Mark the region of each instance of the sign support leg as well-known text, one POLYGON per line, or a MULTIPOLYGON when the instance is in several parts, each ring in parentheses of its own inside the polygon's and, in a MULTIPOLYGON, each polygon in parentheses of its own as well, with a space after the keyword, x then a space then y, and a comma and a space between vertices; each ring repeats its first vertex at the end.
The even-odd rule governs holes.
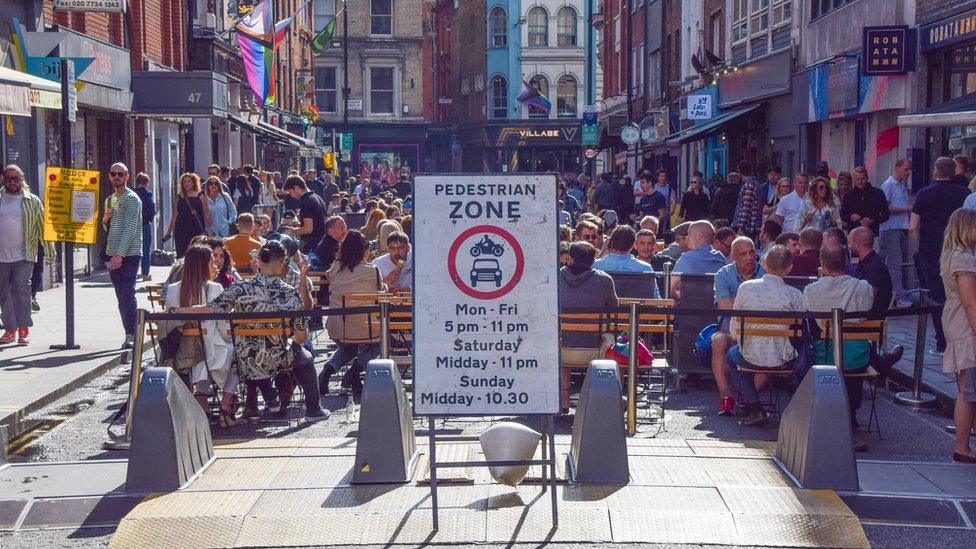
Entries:
POLYGON ((545 420, 546 426, 546 435, 549 440, 549 467, 551 467, 551 474, 549 479, 552 514, 552 524, 553 530, 558 529, 558 500, 556 488, 556 454, 554 424, 553 415, 548 415, 545 420))
MULTIPOLYGON (((62 168, 69 168, 71 164, 71 128, 76 116, 73 111, 74 77, 74 66, 71 60, 63 59, 60 63, 62 108, 61 113, 61 160, 62 168)), ((49 348, 60 350, 81 348, 74 342, 74 242, 65 242, 62 255, 64 261, 65 275, 66 305, 65 309, 66 317, 65 345, 53 345, 49 348)))
POLYGON ((431 494, 433 531, 435 532, 439 530, 438 513, 437 480, 436 465, 435 425, 434 416, 428 416, 429 442, 429 464, 431 484, 431 494))

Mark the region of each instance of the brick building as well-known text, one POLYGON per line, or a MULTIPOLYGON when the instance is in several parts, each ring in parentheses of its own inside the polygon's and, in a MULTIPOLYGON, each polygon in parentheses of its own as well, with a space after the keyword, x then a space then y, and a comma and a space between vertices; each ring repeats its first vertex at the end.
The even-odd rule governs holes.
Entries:
MULTIPOLYGON (((348 165, 355 174, 385 173, 385 168, 408 167, 414 172, 425 170, 433 161, 433 152, 428 139, 428 125, 425 120, 425 82, 429 77, 429 66, 424 63, 424 10, 422 0, 347 0, 347 13, 339 15, 333 46, 315 57, 316 91, 321 117, 319 124, 327 133, 352 133, 353 147, 348 165), (344 23, 348 18, 348 72, 344 71, 344 23), (343 88, 347 88, 347 101, 343 100, 343 88)), ((316 13, 336 13, 336 1, 316 0, 316 13)))

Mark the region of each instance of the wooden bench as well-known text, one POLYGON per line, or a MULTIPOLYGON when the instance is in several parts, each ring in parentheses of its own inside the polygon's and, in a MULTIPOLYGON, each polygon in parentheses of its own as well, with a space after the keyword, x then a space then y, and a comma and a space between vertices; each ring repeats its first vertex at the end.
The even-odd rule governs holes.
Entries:
MULTIPOLYGON (((797 338, 804 336, 804 319, 798 318, 737 317, 732 315, 730 322, 739 322, 738 343, 741 347, 746 337, 774 337, 797 338)), ((766 380, 767 398, 765 402, 761 402, 769 417, 776 421, 780 416, 780 394, 771 378, 784 378, 791 379, 794 375, 794 370, 791 362, 787 364, 779 364, 766 367, 736 367, 740 373, 748 373, 758 377, 760 383, 766 380)), ((741 376, 738 389, 741 395, 742 383, 741 376)))

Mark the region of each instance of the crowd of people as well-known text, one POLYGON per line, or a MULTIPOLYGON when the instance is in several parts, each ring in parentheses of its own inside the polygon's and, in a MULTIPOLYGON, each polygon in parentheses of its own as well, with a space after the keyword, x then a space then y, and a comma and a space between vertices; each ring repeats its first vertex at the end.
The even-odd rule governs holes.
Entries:
MULTIPOLYGON (((872 184, 864 167, 833 174, 822 161, 812 177, 800 172, 786 179, 777 168, 769 168, 762 183, 747 160, 711 188, 695 173, 682 193, 665 170, 640 173, 636 182, 604 173, 596 178, 567 174, 559 180, 560 258, 560 300, 565 305, 613 306, 619 301, 611 273, 658 272, 672 263, 671 296, 681 302, 683 274, 714 275, 714 305, 720 310, 827 311, 834 307, 874 313, 931 302, 941 309, 933 315, 937 354, 942 355, 945 371, 958 375, 956 460, 976 461, 968 441, 976 410, 965 383, 976 383, 976 196, 971 191, 966 157, 938 158, 930 178, 914 196, 909 187, 912 162, 902 158, 880 187, 872 184), (791 276, 808 278, 802 291, 787 283, 791 276)), ((408 172, 379 179, 310 171, 283 175, 247 166, 235 170, 212 165, 205 179, 191 172, 180 176, 164 241, 173 238, 178 259, 163 286, 166 307, 183 311, 288 311, 356 306, 346 295, 409 290, 412 280, 412 186, 408 172), (363 214, 362 228, 350 231, 345 215, 363 214), (317 286, 309 279, 309 272, 324 272, 317 286)), ((244 417, 257 419, 259 391, 269 413, 283 413, 297 383, 304 390, 306 417, 313 421, 329 415, 318 404, 318 396, 329 392, 332 375, 351 362, 340 384, 353 392, 361 390, 361 367, 379 352, 378 336, 363 315, 330 316, 324 326, 336 346, 318 377, 314 373, 309 319, 293 318, 282 337, 234 337, 224 322, 204 329, 205 359, 182 357, 187 381, 204 401, 214 388, 220 392, 220 422, 233 425, 237 418, 234 395, 239 384, 245 385, 244 417)), ((10 165, 3 170, 4 191, 0 196, 0 301, 5 329, 0 344, 28 344, 31 309, 30 277, 39 262, 55 255, 42 237, 43 203, 27 189, 21 169, 10 165)), ((107 173, 114 192, 106 198, 101 222, 107 233, 104 257, 116 293, 128 348, 136 331, 135 286, 140 273, 149 281, 150 244, 157 207, 147 174, 137 174, 130 189, 128 167, 118 162, 107 173)), ((744 424, 757 425, 767 421, 756 391, 767 382, 742 368, 798 366, 796 347, 787 338, 743 338, 728 312, 709 327, 710 367, 719 388, 718 414, 737 415, 744 424)), ((904 351, 898 346, 888 350, 869 345, 844 352, 844 371, 857 372, 872 367, 885 377, 904 351)), ((586 362, 603 355, 610 340, 568 334, 562 342, 564 361, 586 362)), ((862 385, 854 378, 849 383, 852 423, 856 425, 862 385)), ((832 352, 814 337, 816 363, 831 364, 832 352)), ((653 283, 647 295, 661 297, 661 287, 653 283)))
MULTIPOLYGON (((944 372, 956 374, 960 389, 955 412, 957 439, 954 460, 976 462, 968 437, 976 419, 976 211, 976 178, 970 178, 967 157, 938 158, 930 178, 913 197, 909 184, 911 160, 898 159, 890 176, 879 186, 872 185, 865 167, 832 175, 826 162, 817 163, 815 176, 799 173, 788 179, 775 167, 767 169, 765 181, 759 181, 750 162, 743 161, 710 191, 704 188, 701 174, 694 175, 681 195, 665 170, 640 173, 636 182, 605 173, 595 180, 565 176, 560 180, 560 262, 560 299, 562 306, 614 306, 619 299, 609 272, 662 272, 665 262, 673 263, 672 294, 680 306, 682 274, 714 275, 714 305, 719 309, 828 312, 838 306, 849 312, 883 313, 889 309, 931 304, 940 311, 932 314, 937 346, 929 352, 942 356, 944 372), (666 234, 674 240, 664 247, 666 234)), ((739 324, 725 314, 703 332, 710 344, 708 364, 719 388, 718 414, 738 416, 744 425, 761 425, 768 419, 757 393, 769 380, 747 372, 757 368, 793 368, 799 375, 812 364, 833 364, 830 342, 816 336, 822 325, 815 322, 802 342, 778 337, 741 337, 739 324)), ((871 367, 884 379, 904 353, 900 345, 885 350, 866 342, 845 343, 843 371, 854 375, 871 367)), ((563 336, 563 362, 584 364, 605 354, 611 338, 563 336)), ((846 377, 852 425, 856 427, 863 377, 846 377)))

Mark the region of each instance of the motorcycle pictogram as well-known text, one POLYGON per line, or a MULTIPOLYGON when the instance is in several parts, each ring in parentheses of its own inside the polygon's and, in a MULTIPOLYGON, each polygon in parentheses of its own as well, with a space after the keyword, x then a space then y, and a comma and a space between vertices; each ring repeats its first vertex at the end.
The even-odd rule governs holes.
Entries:
POLYGON ((473 257, 477 257, 483 254, 486 255, 493 255, 499 258, 504 252, 504 247, 501 245, 496 243, 489 238, 487 234, 485 234, 482 240, 470 248, 470 253, 473 257))

